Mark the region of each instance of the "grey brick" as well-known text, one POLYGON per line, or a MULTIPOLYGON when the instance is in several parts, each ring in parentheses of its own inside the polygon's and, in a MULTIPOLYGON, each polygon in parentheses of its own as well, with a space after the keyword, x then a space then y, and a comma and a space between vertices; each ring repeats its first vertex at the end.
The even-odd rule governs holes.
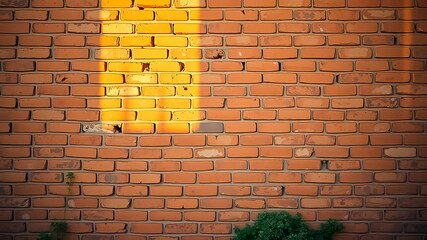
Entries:
POLYGON ((192 126, 192 132, 197 133, 221 133, 224 131, 224 127, 222 122, 205 122, 203 123, 193 123, 192 126))

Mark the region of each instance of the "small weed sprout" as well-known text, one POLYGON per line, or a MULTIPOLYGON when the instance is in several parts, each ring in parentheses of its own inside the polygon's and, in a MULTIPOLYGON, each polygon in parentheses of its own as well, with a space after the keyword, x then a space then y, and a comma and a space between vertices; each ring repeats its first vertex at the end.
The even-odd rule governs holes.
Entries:
POLYGON ((68 187, 68 193, 71 194, 71 189, 72 191, 71 187, 73 183, 73 181, 75 177, 73 172, 67 172, 65 177, 65 181, 68 187))

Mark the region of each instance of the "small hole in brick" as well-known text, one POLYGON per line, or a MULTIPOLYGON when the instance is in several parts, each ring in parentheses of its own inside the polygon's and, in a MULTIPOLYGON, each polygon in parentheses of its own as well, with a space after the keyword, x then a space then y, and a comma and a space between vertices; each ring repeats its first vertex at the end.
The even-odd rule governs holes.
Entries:
POLYGON ((213 56, 213 59, 223 59, 225 54, 223 50, 219 50, 221 51, 218 51, 216 55, 213 56))
POLYGON ((150 71, 150 64, 148 63, 143 63, 143 71, 142 69, 143 72, 148 71, 150 71))
POLYGON ((321 163, 321 170, 327 170, 328 162, 330 161, 326 160, 322 160, 321 163))
POLYGON ((180 62, 179 61, 180 71, 181 72, 183 72, 185 70, 185 66, 184 63, 180 62))
POLYGON ((113 129, 114 133, 122 133, 122 126, 118 124, 114 125, 113 124, 113 129))

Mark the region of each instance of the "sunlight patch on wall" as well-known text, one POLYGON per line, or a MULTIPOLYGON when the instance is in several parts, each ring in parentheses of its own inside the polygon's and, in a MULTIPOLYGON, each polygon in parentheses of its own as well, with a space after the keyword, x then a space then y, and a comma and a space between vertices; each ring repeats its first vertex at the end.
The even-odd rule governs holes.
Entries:
POLYGON ((200 110, 199 98, 210 96, 210 87, 199 86, 203 78, 200 73, 208 70, 208 66, 201 63, 202 53, 199 34, 206 34, 206 25, 201 24, 199 11, 196 7, 206 7, 198 1, 179 0, 172 3, 168 0, 153 1, 140 0, 133 2, 129 1, 105 1, 98 12, 98 20, 102 21, 98 47, 94 52, 94 58, 98 61, 105 62, 105 67, 101 73, 91 75, 90 84, 101 84, 104 97, 93 101, 98 101, 101 112, 102 129, 109 131, 140 134, 163 133, 187 133, 198 130, 198 122, 205 119, 205 112, 200 110))

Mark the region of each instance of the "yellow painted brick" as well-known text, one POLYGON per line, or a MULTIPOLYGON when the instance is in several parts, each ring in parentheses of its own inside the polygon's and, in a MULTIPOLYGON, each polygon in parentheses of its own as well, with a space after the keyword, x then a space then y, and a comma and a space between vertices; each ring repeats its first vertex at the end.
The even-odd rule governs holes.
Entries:
POLYGON ((157 123, 156 126, 156 132, 160 134, 167 134, 178 133, 176 134, 183 133, 189 133, 189 124, 187 123, 172 122, 168 122, 166 123, 157 123))
POLYGON ((170 57, 173 59, 201 59, 202 57, 202 50, 197 48, 175 48, 170 50, 170 57))
POLYGON ((141 92, 143 96, 173 96, 175 93, 175 87, 166 87, 152 86, 148 87, 148 86, 146 87, 142 87, 142 92, 141 92))
POLYGON ((101 109, 116 108, 120 108, 121 104, 121 99, 117 98, 100 98, 96 99, 92 98, 88 98, 87 101, 87 106, 88 108, 101 109))
POLYGON ((132 0, 101 0, 100 8, 119 7, 132 7, 132 0))
POLYGON ((136 120, 136 112, 134 111, 115 110, 114 110, 110 110, 112 111, 102 111, 101 113, 101 117, 102 121, 131 121, 136 120))
POLYGON ((173 114, 172 120, 179 121, 197 121, 205 119, 205 112, 203 111, 185 110, 181 111, 174 111, 173 114))
POLYGON ((96 49, 94 55, 95 59, 110 60, 125 59, 129 59, 130 57, 130 53, 129 49, 117 48, 103 48, 101 49, 96 49))
POLYGON ((159 75, 159 82, 162 84, 189 84, 191 80, 191 75, 189 74, 169 74, 163 73, 159 75))
POLYGON ((156 84, 157 82, 157 74, 148 73, 146 74, 130 74, 126 76, 126 83, 143 84, 156 84))
POLYGON ((157 36, 154 38, 154 42, 156 46, 177 47, 181 47, 186 46, 188 45, 188 41, 187 37, 175 36, 157 36))
POLYGON ((185 71, 188 72, 204 72, 208 71, 209 66, 207 62, 195 61, 187 61, 189 62, 185 62, 185 71))
POLYGON ((175 6, 178 8, 202 8, 206 7, 206 1, 204 0, 175 0, 175 6))
POLYGON ((108 46, 109 47, 114 46, 118 46, 119 44, 119 38, 114 36, 88 36, 87 38, 87 42, 86 42, 88 46, 100 46, 104 47, 108 46))
POLYGON ((155 106, 155 99, 137 98, 124 98, 123 101, 123 108, 128 109, 139 109, 154 108, 155 106))
POLYGON ((121 24, 103 24, 102 27, 102 33, 105 34, 129 34, 133 33, 133 28, 134 28, 133 24, 119 23, 121 24))
POLYGON ((189 96, 187 97, 194 96, 210 96, 211 93, 210 88, 211 87, 203 86, 180 86, 178 87, 177 88, 177 96, 189 96))
POLYGON ((154 20, 154 12, 149 10, 125 10, 121 12, 121 20, 138 21, 154 20))
POLYGON ((122 37, 121 38, 120 45, 123 46, 128 47, 126 46, 143 47, 149 47, 154 45, 154 37, 150 36, 124 36, 122 37))
POLYGON ((171 120, 171 116, 172 116, 170 111, 156 110, 142 110, 138 112, 138 120, 145 121, 167 121, 171 120))
POLYGON ((178 98, 162 98, 158 99, 158 107, 160 108, 179 109, 189 109, 191 106, 191 101, 190 99, 178 98))
POLYGON ((142 8, 169 8, 171 5, 171 0, 137 0, 136 2, 136 6, 142 8))
POLYGON ((125 133, 154 133, 154 124, 150 123, 124 123, 122 127, 122 132, 125 133))
POLYGON ((158 62, 151 62, 150 65, 150 72, 179 72, 183 70, 184 69, 184 65, 183 64, 179 62, 174 62, 170 61, 164 62, 160 61, 158 62))
POLYGON ((120 11, 114 10, 90 10, 86 11, 85 19, 87 20, 94 21, 105 21, 118 20, 119 12, 120 11))
POLYGON ((139 94, 139 87, 121 86, 110 86, 106 88, 106 92, 107 96, 138 96, 139 94))
POLYGON ((178 24, 174 24, 174 33, 177 34, 201 34, 206 33, 206 26, 205 24, 191 23, 176 23, 178 24))
POLYGON ((91 73, 93 74, 89 74, 89 83, 92 84, 119 84, 124 82, 124 77, 122 74, 106 73, 91 73))
POLYGON ((179 10, 166 10, 162 11, 158 10, 160 11, 156 11, 155 15, 155 19, 158 21, 184 21, 188 20, 188 16, 187 11, 179 10))
POLYGON ((137 33, 155 33, 159 34, 164 33, 172 33, 172 28, 171 24, 167 23, 140 23, 142 24, 138 24, 136 30, 137 33))
POLYGON ((113 71, 134 72, 142 72, 144 69, 144 64, 142 63, 124 62, 113 62, 109 63, 109 68, 108 66, 109 71, 113 71))
POLYGON ((166 59, 168 56, 168 51, 167 49, 153 48, 147 48, 143 49, 133 49, 132 52, 132 57, 135 59, 166 59))

